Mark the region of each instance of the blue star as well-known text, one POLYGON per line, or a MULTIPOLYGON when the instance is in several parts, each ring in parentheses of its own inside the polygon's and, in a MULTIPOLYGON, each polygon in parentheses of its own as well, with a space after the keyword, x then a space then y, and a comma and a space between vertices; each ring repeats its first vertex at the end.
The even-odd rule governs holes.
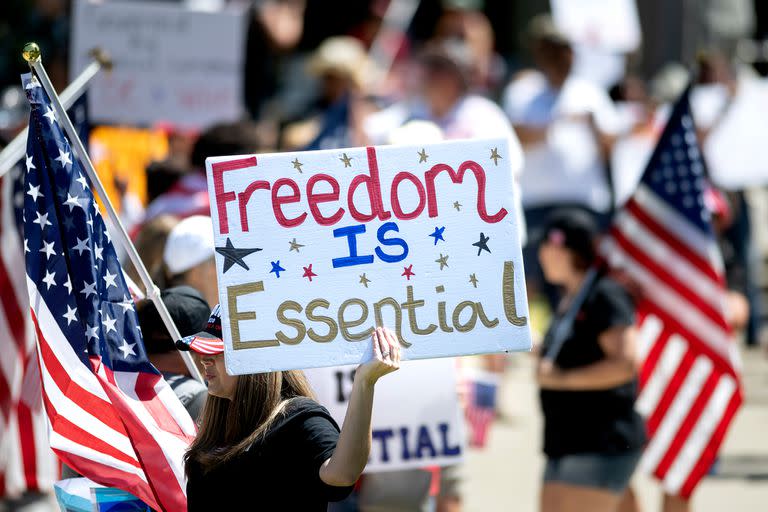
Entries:
POLYGON ((439 239, 440 240, 445 241, 443 237, 444 229, 445 231, 445 226, 439 228, 435 226, 435 231, 431 234, 428 236, 434 237, 434 245, 436 245, 439 239))
POLYGON ((280 264, 279 260, 276 262, 270 262, 272 266, 272 268, 269 273, 275 273, 278 279, 280 276, 280 272, 285 271, 285 269, 280 266, 280 264))

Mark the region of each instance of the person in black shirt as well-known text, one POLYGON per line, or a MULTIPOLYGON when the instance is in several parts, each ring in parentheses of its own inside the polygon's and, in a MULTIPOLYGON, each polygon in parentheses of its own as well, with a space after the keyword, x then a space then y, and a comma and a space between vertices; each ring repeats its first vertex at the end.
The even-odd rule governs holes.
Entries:
POLYGON ((546 280, 563 288, 564 296, 544 341, 541 353, 550 356, 540 359, 537 375, 544 418, 544 452, 547 458, 541 502, 542 512, 557 512, 567 510, 612 511, 616 510, 639 459, 645 439, 643 420, 634 410, 637 387, 637 372, 634 359, 634 306, 630 297, 620 285, 609 277, 599 277, 594 281, 584 302, 574 320, 560 351, 555 355, 548 353, 555 328, 582 285, 588 269, 595 261, 593 241, 596 229, 590 219, 579 212, 561 211, 554 214, 547 224, 538 254, 546 280))
POLYGON ((339 428, 326 409, 312 400, 312 391, 301 371, 280 371, 268 373, 233 376, 228 375, 224 366, 220 308, 216 305, 204 331, 176 342, 179 349, 193 351, 193 357, 202 364, 209 394, 202 415, 198 434, 185 456, 188 508, 190 512, 216 510, 254 510, 327 511, 328 502, 342 500, 350 493, 368 460, 371 443, 371 419, 374 385, 379 378, 400 368, 400 348, 396 337, 389 329, 378 327, 373 334, 373 357, 357 369, 343 428, 339 428))

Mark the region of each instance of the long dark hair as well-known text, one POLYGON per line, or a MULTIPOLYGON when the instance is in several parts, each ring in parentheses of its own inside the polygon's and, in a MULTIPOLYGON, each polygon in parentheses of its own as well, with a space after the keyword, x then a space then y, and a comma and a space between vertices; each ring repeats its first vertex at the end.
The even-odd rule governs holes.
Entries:
POLYGON ((185 455, 185 467, 188 475, 190 463, 198 463, 206 473, 219 465, 229 461, 246 451, 256 441, 262 439, 276 419, 284 412, 287 405, 293 398, 302 397, 314 398, 312 391, 302 371, 288 371, 243 375, 237 377, 237 381, 232 399, 220 398, 209 394, 201 416, 198 434, 185 455))

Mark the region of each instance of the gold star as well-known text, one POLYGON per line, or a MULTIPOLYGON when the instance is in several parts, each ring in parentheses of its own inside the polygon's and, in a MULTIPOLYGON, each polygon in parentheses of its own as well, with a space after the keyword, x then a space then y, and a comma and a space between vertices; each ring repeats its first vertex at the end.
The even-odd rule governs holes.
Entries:
POLYGON ((297 243, 295 238, 293 238, 293 240, 289 242, 290 245, 289 252, 295 250, 298 254, 300 248, 305 246, 302 244, 297 243))
POLYGON ((456 210, 459 211, 460 211, 462 205, 457 201, 455 201, 453 205, 456 210))
POLYGON ((444 256, 441 252, 440 254, 440 258, 434 261, 440 264, 440 270, 443 270, 444 267, 448 267, 447 259, 450 257, 447 255, 444 256))
POLYGON ((351 167, 351 162, 352 158, 348 157, 345 152, 343 155, 340 159, 344 164, 345 168, 347 167, 351 167))
POLYGON ((365 272, 364 274, 360 275, 360 279, 359 283, 363 284, 367 289, 368 287, 368 283, 371 282, 366 276, 365 272))
POLYGON ((419 156, 419 163, 422 163, 427 162, 428 156, 424 148, 422 148, 420 152, 416 152, 419 156))
POLYGON ((295 158, 294 161, 291 162, 293 165, 295 169, 299 171, 299 173, 303 173, 302 172, 301 168, 303 164, 298 161, 298 158, 295 158))
POLYGON ((497 148, 493 148, 491 154, 490 159, 494 160, 494 164, 497 165, 498 165, 498 159, 499 159, 503 158, 498 154, 498 150, 497 148))
POLYGON ((475 274, 473 273, 470 275, 469 282, 472 283, 475 288, 477 288, 477 284, 479 280, 477 279, 475 274))

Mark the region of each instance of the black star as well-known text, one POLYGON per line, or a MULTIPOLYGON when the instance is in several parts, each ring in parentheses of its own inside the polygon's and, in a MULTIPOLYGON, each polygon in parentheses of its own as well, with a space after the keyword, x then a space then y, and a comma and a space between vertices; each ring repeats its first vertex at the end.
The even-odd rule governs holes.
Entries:
POLYGON ((216 247, 215 249, 219 254, 223 255, 225 259, 223 267, 223 273, 225 273, 236 263, 247 271, 249 268, 243 260, 244 257, 255 252, 261 251, 261 248, 257 248, 239 249, 234 247, 230 239, 227 238, 226 243, 226 247, 216 247))
POLYGON ((478 256, 479 256, 482 250, 486 250, 487 252, 491 253, 490 249, 488 248, 487 243, 489 241, 490 237, 486 237, 481 231, 480 235, 480 239, 478 242, 471 244, 474 246, 478 247, 478 256))

